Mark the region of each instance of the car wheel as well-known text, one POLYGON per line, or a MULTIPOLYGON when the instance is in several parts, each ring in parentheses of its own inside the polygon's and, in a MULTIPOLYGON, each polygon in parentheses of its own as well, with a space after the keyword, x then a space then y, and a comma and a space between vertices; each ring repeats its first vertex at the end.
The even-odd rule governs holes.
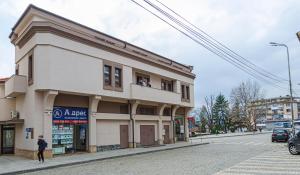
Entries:
POLYGON ((289 150, 290 154, 295 155, 299 154, 298 153, 297 149, 296 151, 296 146, 292 144, 290 145, 289 146, 289 150))

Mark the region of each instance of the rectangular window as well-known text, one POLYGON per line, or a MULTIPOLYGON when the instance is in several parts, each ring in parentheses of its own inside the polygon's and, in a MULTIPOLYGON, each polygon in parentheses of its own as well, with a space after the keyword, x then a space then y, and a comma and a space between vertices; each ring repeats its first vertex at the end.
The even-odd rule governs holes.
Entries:
POLYGON ((33 55, 30 55, 28 58, 28 83, 29 85, 33 84, 33 55))
POLYGON ((161 88, 163 90, 169 91, 173 92, 173 81, 163 80, 162 79, 161 88))
POLYGON ((189 100, 190 98, 190 93, 189 86, 186 86, 186 99, 189 100))
POLYGON ((104 82, 105 86, 111 86, 112 85, 111 82, 112 82, 111 79, 111 74, 112 76, 111 71, 112 69, 111 68, 113 67, 106 65, 104 67, 104 82))
POLYGON ((157 113, 157 108, 154 106, 139 105, 137 109, 137 114, 142 115, 156 115, 157 113))
POLYGON ((188 85, 184 84, 182 84, 181 87, 181 93, 182 101, 189 102, 190 100, 190 89, 188 85))
POLYGON ((136 76, 136 84, 143 86, 151 87, 150 80, 150 76, 139 74, 137 75, 136 76))
POLYGON ((123 78, 122 71, 122 65, 119 65, 119 64, 107 61, 105 61, 103 69, 103 78, 104 84, 103 82, 104 87, 103 88, 107 90, 122 91, 123 81, 122 83, 123 78))
POLYGON ((17 64, 15 68, 15 75, 19 75, 19 65, 17 64))
POLYGON ((185 99, 185 86, 183 85, 181 85, 181 98, 184 99, 185 99))
POLYGON ((122 87, 122 77, 121 79, 122 74, 122 70, 119 68, 115 68, 115 87, 120 88, 122 87))

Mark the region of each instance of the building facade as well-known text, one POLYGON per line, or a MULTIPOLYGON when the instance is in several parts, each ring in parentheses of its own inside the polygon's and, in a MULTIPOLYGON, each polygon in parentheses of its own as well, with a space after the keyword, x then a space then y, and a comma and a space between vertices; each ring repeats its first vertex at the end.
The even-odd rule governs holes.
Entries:
MULTIPOLYGON (((250 106, 251 108, 257 110, 256 114, 260 116, 255 117, 258 119, 258 118, 263 121, 270 120, 274 120, 278 121, 283 120, 291 120, 292 118, 292 112, 290 100, 290 96, 283 96, 285 97, 280 97, 267 99, 263 99, 255 101, 252 102, 250 106)), ((293 106, 294 118, 295 120, 299 118, 300 118, 300 98, 298 97, 294 97, 293 100, 293 106)))
POLYGON ((15 74, 8 79, 0 82, 0 121, 2 137, 11 142, 10 147, 1 143, 1 154, 8 152, 36 159, 38 135, 43 135, 48 144, 45 157, 51 157, 56 154, 72 153, 78 151, 94 152, 115 149, 167 144, 180 140, 185 141, 189 138, 187 114, 194 106, 194 82, 195 76, 192 72, 192 66, 184 65, 105 34, 34 6, 30 5, 23 14, 12 29, 10 36, 11 41, 15 46, 15 74))

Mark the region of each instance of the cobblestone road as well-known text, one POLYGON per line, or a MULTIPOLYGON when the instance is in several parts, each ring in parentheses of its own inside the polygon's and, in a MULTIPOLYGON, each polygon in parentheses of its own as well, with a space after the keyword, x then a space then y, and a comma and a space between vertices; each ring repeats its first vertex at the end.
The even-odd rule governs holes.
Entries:
MULTIPOLYGON (((270 143, 270 134, 264 134, 262 135, 258 135, 234 137, 223 138, 205 139, 205 141, 210 141, 212 144, 193 147, 179 149, 147 154, 121 158, 78 165, 46 170, 27 174, 35 174, 39 175, 48 174, 64 175, 69 174, 73 175, 90 174, 98 174, 113 175, 117 174, 128 175, 159 175, 163 174, 182 175, 182 174, 187 175, 199 174, 203 175, 208 174, 228 174, 232 173, 241 174, 239 171, 247 166, 259 166, 257 165, 249 165, 258 159, 270 157, 274 159, 272 152, 278 151, 279 153, 284 154, 286 159, 290 159, 285 144, 281 143, 270 143), (245 162, 249 164, 242 164, 245 162)), ((294 159, 300 160, 300 156, 294 156, 294 159)), ((201 142, 201 138, 193 141, 194 142, 201 142)), ((247 172, 244 173, 251 174, 247 172)))

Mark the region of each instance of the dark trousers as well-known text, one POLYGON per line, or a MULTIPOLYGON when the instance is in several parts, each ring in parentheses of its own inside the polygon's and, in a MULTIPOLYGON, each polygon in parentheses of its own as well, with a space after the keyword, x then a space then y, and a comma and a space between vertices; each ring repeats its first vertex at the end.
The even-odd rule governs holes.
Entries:
POLYGON ((39 161, 43 160, 41 161, 44 162, 44 150, 39 150, 37 154, 39 161))

